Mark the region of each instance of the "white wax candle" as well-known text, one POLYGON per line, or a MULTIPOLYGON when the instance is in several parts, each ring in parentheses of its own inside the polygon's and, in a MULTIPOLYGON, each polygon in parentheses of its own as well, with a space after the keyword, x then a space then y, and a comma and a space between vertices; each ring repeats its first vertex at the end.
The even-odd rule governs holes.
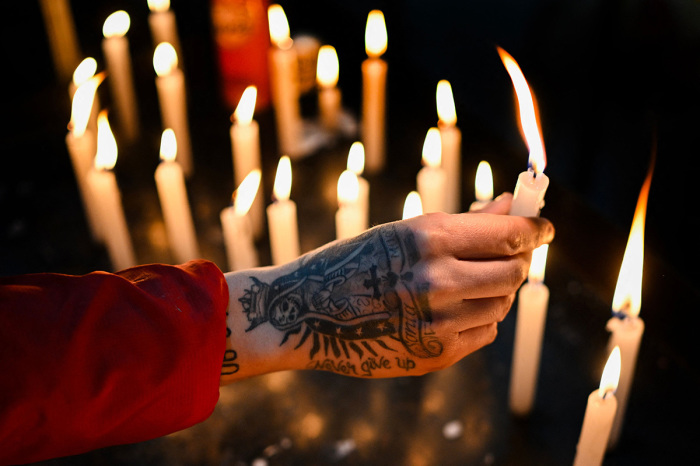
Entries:
POLYGON ((411 191, 407 196, 405 200, 404 205, 402 217, 403 220, 419 216, 423 214, 422 202, 419 193, 416 191, 411 191))
POLYGON ((148 0, 148 6, 150 11, 148 20, 153 42, 154 49, 159 44, 163 42, 167 42, 174 46, 177 53, 178 57, 182 56, 175 14, 170 8, 170 0, 148 0))
POLYGON ((130 26, 130 17, 125 11, 120 10, 110 15, 105 21, 103 28, 103 36, 102 47, 107 69, 114 106, 114 111, 119 122, 119 126, 128 140, 132 141, 136 139, 139 133, 139 121, 136 95, 133 81, 132 66, 129 50, 129 42, 125 35, 128 31, 130 26))
POLYGON ((289 34, 289 27, 285 13, 280 5, 275 4, 268 7, 268 16, 272 46, 269 52, 270 80, 271 95, 275 116, 279 148, 281 152, 295 158, 301 156, 302 122, 299 101, 299 75, 297 54, 293 46, 293 42, 289 34))
POLYGON ((365 156, 363 144, 357 140, 351 145, 348 156, 347 165, 347 170, 351 171, 357 175, 358 187, 358 197, 357 202, 364 217, 365 230, 370 226, 370 188, 369 181, 361 175, 364 171, 365 156))
POLYGON ((543 206, 545 193, 549 184, 549 178, 543 173, 536 174, 535 170, 530 170, 520 173, 515 189, 510 211, 510 215, 530 217, 539 216, 540 210, 543 206))
POLYGON ((493 180, 492 171, 489 163, 485 161, 481 161, 478 166, 475 178, 475 196, 477 200, 472 203, 469 210, 472 211, 480 210, 492 202, 493 196, 493 180))
POLYGON ((420 195, 423 205, 423 209, 425 213, 434 212, 444 212, 446 207, 445 185, 447 177, 445 172, 440 165, 441 140, 438 128, 430 128, 427 133, 423 148, 423 162, 425 166, 420 170, 417 176, 417 190, 420 195))
POLYGON ((339 63, 337 53, 334 47, 325 45, 319 49, 317 63, 317 82, 319 87, 318 96, 321 125, 329 130, 334 131, 338 129, 341 106, 341 92, 337 87, 337 83, 339 75, 339 63))
POLYGON ((356 174, 350 170, 346 170, 341 173, 338 182, 338 201, 339 207, 336 213, 335 219, 336 229, 336 238, 339 239, 351 238, 365 231, 367 228, 365 221, 366 217, 358 202, 359 183, 356 174))
POLYGON ((50 48, 55 68, 58 76, 61 80, 68 79, 76 64, 79 62, 81 54, 73 17, 68 0, 42 0, 39 2, 45 23, 46 32, 48 37, 48 44, 50 48))
POLYGON ((175 159, 177 148, 176 137, 172 129, 167 129, 163 132, 161 146, 161 161, 155 172, 155 179, 171 251, 175 260, 180 264, 200 257, 199 250, 185 184, 183 171, 180 165, 175 159))
POLYGON ((388 66, 386 62, 380 58, 387 48, 387 32, 383 13, 378 10, 373 10, 368 15, 365 33, 365 46, 368 57, 362 64, 363 90, 361 134, 366 153, 366 169, 371 175, 382 170, 385 164, 385 156, 386 84, 388 66))
POLYGON ((171 128, 175 133, 178 143, 178 157, 185 176, 190 177, 193 171, 193 163, 187 109, 184 74, 178 67, 178 58, 173 46, 167 42, 163 42, 156 47, 153 58, 154 69, 157 75, 155 79, 159 101, 163 128, 171 128))
POLYGON ((450 83, 444 79, 437 84, 436 97, 437 110, 439 119, 438 126, 440 131, 442 152, 442 160, 441 164, 447 176, 445 188, 445 211, 449 213, 457 213, 461 211, 461 180, 462 176, 461 155, 461 145, 462 137, 461 132, 456 125, 457 120, 454 100, 450 83))
POLYGON ((539 368, 542 342, 549 299, 549 289, 543 282, 546 257, 549 245, 545 244, 534 250, 528 281, 519 289, 516 327, 511 371, 509 400, 511 412, 521 416, 529 414, 532 408, 535 397, 539 368))
POLYGON ((257 193, 260 181, 261 173, 257 168, 247 176, 234 193, 234 200, 232 205, 223 209, 220 215, 228 264, 231 271, 258 267, 258 256, 254 245, 252 228, 248 211, 257 193))
POLYGON ((288 156, 284 156, 280 159, 273 189, 275 198, 272 204, 267 207, 267 213, 272 259, 273 265, 278 265, 286 263, 299 257, 300 253, 300 245, 299 241, 296 204, 289 197, 291 189, 291 163, 288 156))

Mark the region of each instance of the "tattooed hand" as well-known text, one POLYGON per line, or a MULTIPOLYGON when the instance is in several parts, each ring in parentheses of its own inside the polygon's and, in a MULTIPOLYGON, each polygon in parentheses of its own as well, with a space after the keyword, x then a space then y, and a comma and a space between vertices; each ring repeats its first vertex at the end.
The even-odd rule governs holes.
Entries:
POLYGON ((236 355, 235 372, 231 373, 230 359, 222 377, 224 383, 243 377, 284 369, 319 369, 360 377, 387 377, 421 374, 446 367, 494 340, 497 332, 496 326, 508 313, 517 290, 526 277, 532 249, 553 239, 554 229, 546 219, 507 216, 512 196, 504 195, 480 212, 452 215, 436 213, 378 226, 353 239, 333 242, 281 267, 270 267, 226 274, 230 292, 228 323, 228 355, 236 355))

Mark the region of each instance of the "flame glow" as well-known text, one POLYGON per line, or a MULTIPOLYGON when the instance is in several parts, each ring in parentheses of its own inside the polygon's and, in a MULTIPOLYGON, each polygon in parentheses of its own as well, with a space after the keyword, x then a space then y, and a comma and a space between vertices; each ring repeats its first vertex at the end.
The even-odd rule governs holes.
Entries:
POLYGON ((318 84, 322 87, 327 87, 327 88, 336 86, 339 78, 339 62, 336 50, 333 46, 325 45, 319 48, 317 63, 317 69, 316 76, 318 84))
POLYGON ((169 10, 170 6, 170 0, 147 0, 148 7, 151 12, 164 12, 169 10))
POLYGON ((475 196, 477 200, 483 202, 493 200, 493 178, 491 166, 487 161, 481 161, 477 168, 475 179, 475 196))
POLYGON ((281 201, 289 200, 291 189, 292 178, 291 161, 289 156, 285 155, 281 157, 279 161, 273 188, 273 193, 276 200, 281 201))
POLYGON ((167 42, 160 42, 155 49, 153 57, 153 64, 155 71, 158 76, 163 76, 172 72, 178 65, 178 60, 177 53, 172 45, 167 42))
POLYGON ((285 50, 291 48, 293 42, 290 36, 290 30, 287 18, 283 8, 278 4, 273 4, 268 7, 268 17, 270 38, 272 43, 278 47, 285 50))
POLYGON ((388 38, 385 20, 383 12, 379 10, 372 10, 368 15, 365 32, 365 46, 366 52, 369 57, 376 58, 380 57, 387 49, 388 38))
POLYGON ((122 10, 119 10, 108 16, 103 25, 103 35, 105 38, 116 37, 121 37, 127 34, 130 27, 130 18, 127 12, 122 10))
POLYGON ((362 175, 364 170, 365 160, 365 154, 364 147, 362 142, 356 141, 351 145, 348 156, 347 163, 347 169, 352 171, 358 176, 362 175))
POLYGON ((341 174, 338 180, 337 190, 338 204, 341 206, 358 202, 357 201, 359 196, 359 184, 357 176, 355 173, 349 170, 344 170, 341 174))
POLYGON ((446 80, 442 80, 438 82, 436 92, 436 102, 439 121, 443 124, 451 126, 456 124, 457 120, 455 105, 451 84, 446 80))
POLYGON ((546 164, 546 157, 539 119, 539 113, 535 98, 519 66, 512 56, 498 46, 498 52, 504 65, 512 80, 517 99, 519 109, 518 118, 521 132, 529 149, 529 165, 536 173, 540 173, 544 171, 546 164))
POLYGON ((528 282, 535 283, 542 283, 544 280, 546 262, 549 244, 543 244, 533 250, 531 263, 528 274, 528 282))
POLYGON ((177 143, 176 136, 173 130, 168 128, 163 131, 161 139, 160 152, 160 156, 161 160, 168 162, 174 161, 176 157, 177 153, 177 143))
POLYGON ((79 86, 95 75, 97 68, 97 63, 95 59, 91 57, 87 57, 78 65, 74 71, 72 79, 74 85, 79 86))
POLYGON ((422 215, 423 214, 422 201, 420 196, 417 191, 411 191, 407 196, 404 205, 403 214, 402 219, 406 219, 422 215))
POLYGON ((98 115, 97 126, 97 151, 94 162, 95 169, 101 170, 111 170, 116 164, 118 152, 116 141, 108 121, 106 110, 102 110, 98 115))
POLYGON ((425 166, 429 167, 438 168, 441 166, 441 137, 438 129, 434 127, 428 130, 424 143, 422 153, 422 160, 425 166))
POLYGON ((246 215, 253 203, 258 191, 261 179, 261 169, 254 169, 247 175, 233 194, 233 199, 234 211, 238 216, 242 216, 246 215))
POLYGON ((233 114, 233 117, 236 122, 242 125, 246 125, 250 124, 253 118, 256 103, 257 93, 257 87, 252 85, 245 89, 233 114))
POLYGON ((599 396, 604 399, 607 393, 614 393, 616 390, 619 382, 621 367, 621 355, 619 346, 615 346, 610 355, 605 365, 601 378, 599 389, 599 396))
POLYGON ((105 77, 105 73, 101 73, 96 76, 91 77, 77 88, 72 100, 71 119, 69 124, 69 128, 74 137, 81 137, 85 132, 93 106, 97 88, 105 77))

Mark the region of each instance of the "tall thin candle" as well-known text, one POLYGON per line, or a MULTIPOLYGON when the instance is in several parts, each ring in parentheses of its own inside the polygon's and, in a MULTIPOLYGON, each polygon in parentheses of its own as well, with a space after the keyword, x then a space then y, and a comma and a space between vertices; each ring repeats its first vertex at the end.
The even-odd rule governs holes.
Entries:
POLYGON ((386 101, 386 84, 388 65, 381 57, 387 50, 387 31, 383 13, 379 10, 372 10, 368 15, 365 33, 365 47, 368 58, 362 63, 363 89, 361 132, 362 141, 365 147, 366 155, 366 171, 372 175, 384 169, 386 145, 385 137, 386 101))
POLYGON ((258 256, 254 245, 252 228, 248 212, 257 194, 260 183, 261 175, 260 169, 254 169, 244 178, 242 182, 234 192, 232 198, 232 205, 223 209, 220 215, 229 270, 241 270, 258 266, 258 256))
POLYGON ((331 131, 338 129, 341 106, 341 93, 337 86, 339 75, 339 62, 337 53, 334 47, 329 45, 325 45, 319 48, 317 63, 317 67, 318 99, 321 123, 323 127, 331 131))
POLYGON ((461 156, 461 145, 462 137, 460 129, 456 125, 457 119, 454 99, 451 84, 446 80, 442 80, 437 83, 436 96, 436 103, 439 120, 438 127, 440 132, 442 152, 442 166, 446 173, 445 198, 445 211, 449 213, 456 213, 461 211, 461 195, 462 191, 461 182, 462 175, 461 156))
POLYGON ((284 264, 297 258, 300 254, 300 248, 298 228, 296 203, 290 199, 292 177, 291 162, 289 157, 285 155, 280 158, 273 188, 274 194, 273 203, 267 207, 267 214, 271 247, 272 261, 274 265, 284 264))
POLYGON ((445 171, 441 166, 441 138, 438 128, 430 128, 427 132, 423 147, 422 158, 424 166, 419 172, 417 176, 417 189, 422 199, 424 212, 445 212, 445 186, 447 177, 445 171))
POLYGON ((174 13, 170 7, 170 0, 147 0, 148 6, 150 11, 148 19, 149 25, 151 32, 154 47, 163 42, 168 42, 174 47, 179 57, 182 56, 178 31, 177 30, 176 18, 174 13))
POLYGON ((358 204, 364 216, 364 229, 368 229, 370 222, 370 188, 368 180, 362 176, 364 171, 365 157, 364 147, 361 142, 357 141, 351 145, 348 155, 347 164, 347 170, 351 171, 357 175, 358 187, 358 204))
POLYGON ((490 203, 493 199, 493 176, 490 164, 486 161, 481 161, 477 168, 475 179, 475 194, 476 200, 470 206, 470 211, 480 210, 490 203))

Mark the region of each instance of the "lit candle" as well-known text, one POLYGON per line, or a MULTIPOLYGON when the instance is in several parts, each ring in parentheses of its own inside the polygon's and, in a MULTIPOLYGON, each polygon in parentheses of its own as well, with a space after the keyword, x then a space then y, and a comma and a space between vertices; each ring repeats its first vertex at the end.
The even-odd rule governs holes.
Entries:
MULTIPOLYGON (((234 176, 234 185, 239 186, 251 171, 261 169, 261 162, 259 132, 259 125, 253 118, 256 103, 257 91, 256 86, 248 86, 243 93, 239 102, 232 116, 232 124, 230 130, 234 176)), ((259 189, 256 194, 248 214, 252 225, 253 233, 257 238, 263 230, 263 213, 264 203, 263 196, 259 189)))
POLYGON ((359 186, 356 174, 349 170, 344 170, 341 174, 338 181, 337 190, 339 208, 336 213, 335 219, 336 229, 336 238, 341 239, 353 237, 361 233, 366 230, 365 217, 358 202, 358 196, 359 186))
POLYGON ((199 251, 182 168, 176 159, 177 151, 177 140, 174 131, 168 127, 162 134, 160 152, 161 161, 155 172, 155 179, 170 245, 174 258, 179 264, 199 257, 199 251))
POLYGON ((430 128, 427 132, 423 147, 422 155, 422 159, 424 166, 419 172, 417 176, 417 190, 421 197, 423 205, 424 212, 445 212, 445 186, 447 178, 445 172, 441 167, 441 140, 438 128, 430 128))
POLYGON ((163 42, 169 42, 175 49, 178 56, 182 56, 179 38, 177 30, 176 20, 174 12, 170 8, 170 0, 147 0, 148 6, 150 11, 148 19, 149 25, 151 32, 154 47, 163 42))
POLYGON ((184 74, 178 67, 178 59, 176 51, 170 43, 162 42, 156 47, 153 57, 153 64, 156 74, 156 84, 160 107, 162 124, 164 128, 171 128, 175 133, 178 143, 178 150, 179 160, 185 176, 189 177, 193 170, 193 165, 189 126, 187 116, 187 105, 185 89, 184 74))
POLYGON ((546 163, 546 156, 538 118, 538 113, 533 95, 522 72, 517 63, 506 51, 499 47, 498 52, 512 80, 516 95, 519 109, 518 116, 521 132, 529 149, 529 157, 528 170, 520 174, 513 195, 513 200, 511 206, 510 215, 514 215, 530 217, 537 216, 544 204, 544 198, 550 179, 543 173, 546 163))
POLYGON ((475 179, 475 193, 476 201, 470 205, 470 211, 474 211, 482 209, 492 201, 493 197, 493 177, 490 164, 486 161, 481 161, 477 168, 475 179))
POLYGON ((442 150, 442 166, 447 176, 445 188, 446 192, 446 198, 445 211, 449 213, 456 213, 461 211, 461 177, 462 173, 461 162, 461 132, 456 125, 457 117, 451 85, 448 80, 442 80, 437 83, 436 96, 437 113, 439 118, 438 127, 440 131, 442 150))
POLYGON ((420 195, 417 191, 411 191, 407 196, 404 204, 403 213, 402 219, 407 219, 422 215, 423 213, 422 203, 420 195))
POLYGON ((364 169, 365 158, 364 147, 362 143, 357 141, 351 145, 348 156, 347 163, 347 170, 349 170, 356 174, 358 183, 358 204, 364 218, 364 229, 368 228, 370 223, 369 216, 369 196, 370 188, 368 180, 362 176, 364 169))
POLYGON ((337 53, 334 47, 328 45, 324 45, 319 49, 317 63, 317 69, 316 76, 319 89, 318 92, 318 99, 321 122, 322 126, 331 131, 338 129, 341 106, 341 93, 337 86, 339 75, 339 62, 337 53))
POLYGON ((232 205, 223 209, 220 215, 228 264, 231 271, 258 267, 258 256, 254 244, 252 227, 248 213, 251 206, 258 193, 261 177, 261 169, 254 169, 245 177, 233 194, 232 199, 232 205))
POLYGON ((618 442, 621 432, 636 365, 637 357, 645 326, 643 321, 639 316, 641 308, 643 266, 644 256, 644 234, 646 210, 653 169, 652 164, 640 192, 628 240, 624 254, 612 303, 613 317, 607 322, 607 329, 611 332, 608 348, 619 346, 622 353, 623 363, 621 368, 620 379, 617 395, 619 405, 610 438, 610 446, 614 447, 618 442))
POLYGON ((129 44, 126 35, 130 27, 130 17, 125 11, 120 10, 111 14, 104 22, 102 47, 107 69, 114 106, 120 129, 124 132, 124 136, 130 141, 135 140, 139 133, 139 125, 136 95, 133 80, 131 59, 129 53, 129 44))
POLYGON ((574 462, 574 466, 597 466, 602 464, 613 422, 618 406, 618 402, 615 395, 620 375, 621 359, 621 352, 619 347, 615 347, 611 352, 602 374, 599 388, 591 393, 588 399, 574 462))
POLYGON ((545 264, 549 244, 544 244, 534 250, 528 276, 528 281, 519 289, 516 326, 510 382, 510 410, 518 415, 527 415, 531 410, 535 396, 540 360, 542 342, 549 299, 549 289, 544 283, 545 264))
POLYGON ((271 252, 273 265, 280 265, 295 259, 300 256, 300 246, 298 233, 297 214, 296 204, 290 198, 292 176, 290 159, 287 155, 280 157, 273 189, 273 203, 267 207, 267 214, 271 247, 271 252))
POLYGON ((273 4, 268 7, 268 17, 270 36, 272 44, 269 55, 271 96, 275 113, 278 142, 280 151, 296 158, 301 155, 302 122, 299 101, 298 65, 297 54, 290 36, 289 24, 283 9, 279 4, 273 4))
POLYGON ((84 209, 92 236, 94 240, 101 241, 103 237, 100 227, 98 208, 95 204, 95 198, 90 195, 86 177, 92 166, 96 148, 96 141, 95 136, 87 127, 91 114, 97 88, 104 78, 104 74, 90 78, 78 87, 73 96, 71 118, 69 126, 70 130, 66 136, 66 143, 71 160, 84 209))
MULTIPOLYGON (((69 86, 69 94, 72 99, 76 90, 79 86, 95 76, 97 69, 97 63, 95 59, 91 57, 87 57, 77 66, 73 74, 73 77, 69 86)), ((100 109, 99 97, 95 93, 92 105, 92 109, 88 123, 90 130, 94 137, 96 134, 96 127, 97 115, 100 109)), ((94 155, 94 150, 91 154, 94 155)))
POLYGON ((383 169, 385 162, 385 123, 386 101, 386 81, 388 66, 386 62, 380 58, 387 48, 387 31, 383 13, 378 10, 372 10, 368 15, 365 33, 365 47, 368 58, 362 62, 363 90, 361 134, 366 153, 366 170, 370 173, 377 173, 383 169))
POLYGON ((106 247, 114 270, 119 270, 136 265, 133 249, 121 201, 121 197, 115 176, 112 170, 117 161, 117 145, 108 121, 106 111, 102 111, 98 117, 97 150, 93 166, 87 175, 87 183, 98 207, 100 226, 99 230, 103 233, 106 247))

